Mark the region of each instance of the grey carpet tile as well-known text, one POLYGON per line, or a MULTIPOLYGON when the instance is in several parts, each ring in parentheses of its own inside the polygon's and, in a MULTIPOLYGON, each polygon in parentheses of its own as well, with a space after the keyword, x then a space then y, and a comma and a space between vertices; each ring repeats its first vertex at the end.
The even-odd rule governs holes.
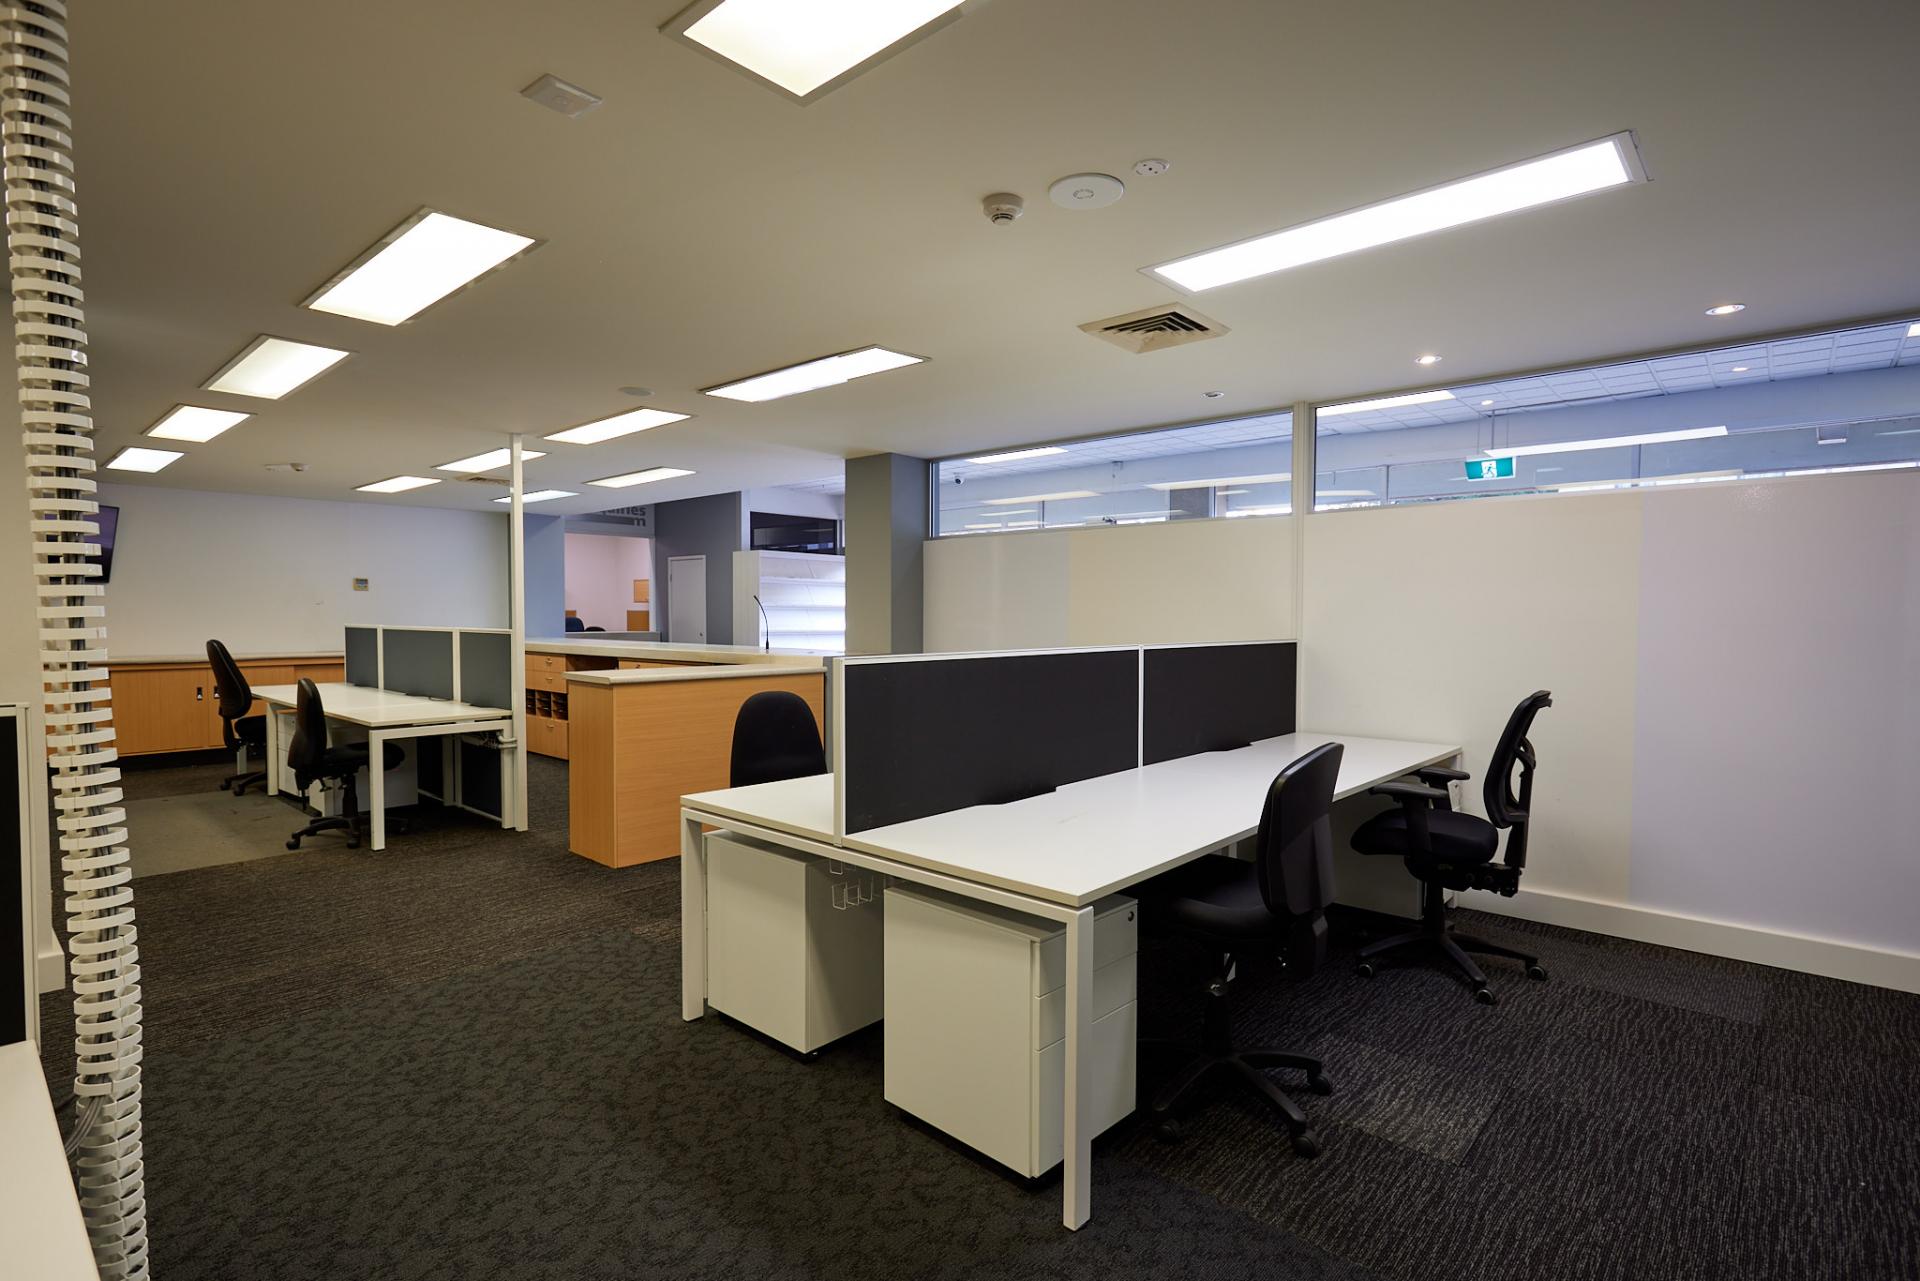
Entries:
POLYGON ((1920 994, 1906 993, 1789 971, 1772 971, 1778 975, 1767 1014, 1768 1026, 1793 1034, 1829 1037, 1888 1058, 1920 1056, 1920 994))
POLYGON ((1743 1191, 1733 1213, 1732 1252, 1742 1276, 1768 1279, 1845 1278, 1849 1281, 1910 1281, 1920 1274, 1920 1134, 1911 1120, 1762 1090, 1752 1095, 1753 1123, 1743 1161, 1743 1191))
POLYGON ((1325 1098, 1306 1097, 1316 1124, 1343 1124, 1441 1161, 1458 1162, 1466 1156, 1506 1092, 1501 1082, 1480 1073, 1424 1058, 1397 1054, 1331 1035, 1307 1043, 1306 1052, 1321 1059, 1337 1090, 1325 1098))
POLYGON ((1853 1040, 1836 1029, 1790 1032, 1769 1028, 1764 1031, 1756 1051, 1755 1084, 1785 1096, 1841 1104, 1852 1108, 1906 1119, 1920 1128, 1920 1041, 1903 1053, 1887 1054, 1872 1048, 1877 1042, 1853 1040))
MULTIPOLYGON (((149 759, 127 758, 119 762, 122 773, 121 786, 126 798, 132 800, 204 793, 218 793, 220 782, 234 773, 232 759, 224 756, 214 760, 190 758, 183 764, 178 757, 168 758, 170 763, 158 764, 149 759)), ((258 795, 256 788, 250 795, 258 795)))

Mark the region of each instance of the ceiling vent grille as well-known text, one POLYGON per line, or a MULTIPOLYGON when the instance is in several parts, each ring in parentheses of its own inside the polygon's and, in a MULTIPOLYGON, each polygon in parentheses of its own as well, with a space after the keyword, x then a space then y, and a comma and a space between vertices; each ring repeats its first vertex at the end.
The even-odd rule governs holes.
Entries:
POLYGON ((501 488, 510 488, 510 480, 506 478, 483 475, 465 475, 458 478, 460 482, 465 483, 491 486, 501 488))
POLYGON ((1174 307, 1157 307, 1079 325, 1082 331, 1135 354, 1139 354, 1214 338, 1230 332, 1228 328, 1192 310, 1174 307))

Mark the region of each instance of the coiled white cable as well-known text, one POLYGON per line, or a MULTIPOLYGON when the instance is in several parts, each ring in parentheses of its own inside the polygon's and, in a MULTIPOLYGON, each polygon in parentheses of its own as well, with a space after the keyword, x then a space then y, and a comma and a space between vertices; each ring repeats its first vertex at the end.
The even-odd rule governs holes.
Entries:
POLYGON ((0 5, 0 128, 19 397, 24 432, 49 752, 66 895, 75 1013, 76 1099, 94 1115, 75 1156, 77 1185, 97 1264, 105 1281, 149 1277, 142 1151, 140 974, 127 840, 108 682, 104 596, 95 543, 97 505, 73 166, 65 0, 0 5))

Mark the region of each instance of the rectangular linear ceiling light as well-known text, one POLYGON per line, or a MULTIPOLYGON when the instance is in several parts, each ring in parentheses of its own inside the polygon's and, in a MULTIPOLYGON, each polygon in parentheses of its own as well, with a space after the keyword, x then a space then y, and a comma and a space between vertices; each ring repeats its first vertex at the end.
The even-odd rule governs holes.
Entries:
MULTIPOLYGON (((523 504, 528 504, 578 496, 576 492, 553 489, 543 489, 525 492, 522 497, 523 504)), ((508 504, 512 502, 511 495, 492 499, 495 503, 508 504)))
POLYGON ((1147 488, 1162 491, 1229 487, 1227 486, 1281 483, 1289 483, 1291 479, 1290 473, 1270 473, 1219 478, 1147 483, 1147 488))
MULTIPOLYGON (((435 470, 466 474, 481 473, 508 466, 511 461, 511 448, 500 448, 436 466, 435 470)), ((543 452, 522 449, 522 461, 541 458, 547 455, 543 452)))
POLYGON ((1016 504, 1035 502, 1050 502, 1099 497, 1096 491, 1079 490, 983 500, 983 505, 992 506, 1010 506, 1016 504))
POLYGON ((1575 452, 1599 449, 1722 437, 1729 433, 1724 425, 1592 439, 1495 448, 1489 448, 1483 451, 1487 457, 1513 457, 1575 452))
POLYGON ((429 210, 404 224, 359 262, 305 303, 308 308, 391 326, 399 324, 535 244, 533 239, 429 210))
POLYGON ((346 351, 263 335, 256 340, 233 361, 203 386, 208 390, 268 399, 279 399, 347 357, 346 351))
POLYGON ((696 474, 690 470, 659 466, 619 475, 588 481, 594 485, 611 488, 624 488, 641 484, 688 476, 696 474))
POLYGON ((121 450, 103 465, 110 469, 150 473, 157 472, 186 455, 182 452, 129 446, 121 450))
POLYGON ((252 416, 248 413, 213 409, 195 406, 179 405, 170 411, 144 433, 148 437, 204 443, 211 440, 230 428, 252 416))
POLYGON ((550 434, 543 438, 548 441, 573 444, 594 444, 652 428, 688 419, 690 415, 655 409, 640 409, 627 412, 550 434))
POLYGON ((1146 270, 1192 293, 1523 210, 1538 207, 1645 179, 1630 134, 1622 134, 1323 219, 1151 267, 1146 270))
POLYGON ((1067 452, 1064 447, 1034 447, 964 459, 969 464, 983 465, 1059 455, 1067 452))
POLYGON ((404 492, 439 483, 439 478, 430 478, 408 475, 402 475, 356 487, 356 492, 365 492, 387 494, 404 492))
POLYGON ((1449 390, 1435 390, 1320 407, 1315 411, 1318 417, 1331 417, 1366 412, 1415 406, 1454 400, 1454 394, 1449 390))
POLYGON ((1907 333, 1907 338, 1920 338, 1920 322, 1916 322, 1909 326, 1907 333))
POLYGON ((700 0, 671 20, 662 30, 736 66, 755 77, 804 102, 821 95, 932 30, 956 19, 963 0, 700 0))
POLYGON ((843 384, 857 378, 925 362, 926 358, 873 346, 793 365, 735 382, 704 389, 704 394, 745 402, 760 402, 843 384))

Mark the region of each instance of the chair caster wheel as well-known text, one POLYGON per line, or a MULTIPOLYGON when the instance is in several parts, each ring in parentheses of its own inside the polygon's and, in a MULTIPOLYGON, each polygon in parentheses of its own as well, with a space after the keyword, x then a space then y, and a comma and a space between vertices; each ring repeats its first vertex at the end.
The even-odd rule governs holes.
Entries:
POLYGON ((1372 978, 1377 972, 1376 967, 1371 961, 1361 961, 1356 968, 1356 973, 1363 978, 1372 978))
POLYGON ((1527 965, 1526 976, 1532 981, 1545 982, 1549 978, 1547 971, 1537 963, 1527 965))
POLYGON ((1307 1083, 1310 1090, 1318 1095, 1325 1096, 1329 1095, 1334 1091, 1330 1079, 1324 1074, 1313 1074, 1308 1077, 1307 1083))
POLYGON ((286 840, 286 849, 293 851, 297 851, 300 847, 300 838, 294 837, 286 840))
POLYGON ((230 786, 227 781, 223 781, 219 786, 221 791, 228 791, 230 786))
POLYGON ((1292 1146, 1295 1153, 1301 1157, 1310 1159, 1319 1155, 1321 1148, 1317 1137, 1310 1131, 1303 1131, 1292 1136, 1292 1146))
POLYGON ((1496 1005, 1497 999, 1493 992, 1487 987, 1479 987, 1474 992, 1474 998, 1483 1005, 1496 1005))
POLYGON ((1172 1118, 1167 1118, 1158 1122, 1154 1127, 1154 1137, 1162 1143, 1171 1144, 1178 1143, 1183 1137, 1183 1131, 1179 1121, 1172 1118))

